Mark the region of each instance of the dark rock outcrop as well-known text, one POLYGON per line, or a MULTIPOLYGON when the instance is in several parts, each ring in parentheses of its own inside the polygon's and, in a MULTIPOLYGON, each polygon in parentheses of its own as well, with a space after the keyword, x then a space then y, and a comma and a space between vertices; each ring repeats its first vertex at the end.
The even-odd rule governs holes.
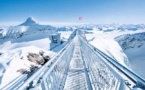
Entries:
MULTIPOLYGON (((29 68, 29 70, 24 69, 24 68, 17 70, 17 72, 20 72, 22 74, 27 74, 34 71, 38 69, 38 66, 36 66, 39 65, 43 66, 41 65, 43 65, 50 60, 50 56, 47 55, 45 56, 43 51, 40 51, 39 54, 33 53, 28 53, 27 57, 30 62, 33 62, 37 64, 37 65, 36 65, 31 65, 29 68)), ((23 59, 23 57, 19 58, 22 59, 23 59)))
POLYGON ((43 57, 38 54, 33 53, 29 53, 29 55, 27 57, 30 62, 33 62, 39 65, 40 65, 44 64, 44 60, 43 57))
POLYGON ((50 56, 46 55, 48 56, 44 56, 44 52, 42 51, 40 51, 39 54, 31 53, 29 53, 27 57, 30 62, 33 62, 39 65, 43 65, 48 61, 50 60, 50 56))

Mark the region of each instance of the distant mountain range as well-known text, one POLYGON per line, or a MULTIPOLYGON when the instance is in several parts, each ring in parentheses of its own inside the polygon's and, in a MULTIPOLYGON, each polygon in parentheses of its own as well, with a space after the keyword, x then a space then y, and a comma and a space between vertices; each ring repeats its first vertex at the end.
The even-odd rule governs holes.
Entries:
POLYGON ((20 38, 24 36, 28 36, 28 35, 32 36, 36 36, 37 37, 38 35, 42 35, 43 36, 44 34, 55 33, 57 32, 56 28, 52 26, 48 25, 41 25, 36 22, 33 18, 29 17, 25 22, 19 25, 15 26, 4 27, 0 27, 0 40, 3 41, 1 40, 6 40, 20 38))
POLYGON ((145 32, 141 33, 129 34, 122 35, 115 38, 118 42, 120 45, 124 50, 134 48, 139 48, 143 46, 144 46, 145 42, 145 32))
POLYGON ((136 30, 145 29, 145 25, 143 24, 135 24, 137 25, 133 24, 121 24, 123 25, 115 24, 84 24, 80 25, 75 25, 62 27, 57 28, 62 31, 68 30, 72 30, 70 29, 74 28, 86 30, 91 30, 95 28, 95 29, 100 30, 104 30, 102 31, 107 30, 136 30))

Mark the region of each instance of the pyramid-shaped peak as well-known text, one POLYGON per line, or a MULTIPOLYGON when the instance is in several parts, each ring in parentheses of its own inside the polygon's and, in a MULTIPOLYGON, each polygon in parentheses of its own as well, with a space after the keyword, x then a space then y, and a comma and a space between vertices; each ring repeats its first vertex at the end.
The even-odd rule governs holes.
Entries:
POLYGON ((35 20, 34 18, 30 17, 28 17, 26 21, 23 23, 19 25, 26 26, 30 26, 38 24, 35 20))
POLYGON ((34 21, 36 20, 32 17, 28 17, 26 21, 34 21))

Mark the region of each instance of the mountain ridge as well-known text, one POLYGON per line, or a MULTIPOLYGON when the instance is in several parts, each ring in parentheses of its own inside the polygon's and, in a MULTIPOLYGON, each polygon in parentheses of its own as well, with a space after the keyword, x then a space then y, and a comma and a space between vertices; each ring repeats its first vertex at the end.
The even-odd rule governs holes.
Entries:
POLYGON ((28 26, 37 25, 38 24, 33 17, 29 17, 26 19, 27 20, 18 26, 28 26))

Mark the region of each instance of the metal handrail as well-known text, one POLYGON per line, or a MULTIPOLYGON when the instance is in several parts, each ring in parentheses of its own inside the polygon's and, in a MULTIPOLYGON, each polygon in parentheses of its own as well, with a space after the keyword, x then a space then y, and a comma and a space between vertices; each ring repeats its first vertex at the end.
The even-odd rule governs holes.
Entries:
POLYGON ((116 62, 118 61, 114 59, 107 55, 97 48, 89 44, 84 40, 83 39, 80 35, 79 37, 87 46, 88 44, 88 46, 92 51, 93 52, 96 54, 98 54, 102 56, 104 59, 105 57, 105 60, 113 66, 120 71, 133 82, 136 86, 134 86, 142 89, 145 89, 145 79, 144 79, 140 76, 138 75, 134 72, 124 66, 118 62, 116 62), (139 85, 140 86, 137 85, 138 83, 139 85))
MULTIPOLYGON (((60 55, 62 55, 63 52, 67 50, 65 49, 68 48, 73 42, 73 40, 69 41, 67 41, 67 42, 63 48, 64 49, 62 49, 48 62, 43 66, 34 72, 33 71, 33 76, 32 74, 29 78, 25 78, 30 74, 26 75, 27 74, 18 76, 22 78, 16 79, 14 80, 5 86, 0 89, 5 90, 9 90, 16 89, 17 90, 19 87, 23 88, 27 86, 34 80, 39 78, 40 80, 42 77, 42 73, 46 72, 44 71, 53 66, 54 66, 57 61, 58 63, 57 59, 58 59, 60 55), (19 82, 19 86, 18 83, 15 82, 19 82)), ((72 35, 75 35, 76 31, 75 29, 71 35, 70 35, 69 39, 73 39, 75 37, 72 35)))
POLYGON ((49 62, 45 64, 43 67, 40 68, 36 73, 34 73, 34 75, 31 76, 28 80, 25 81, 25 83, 19 89, 20 90, 24 89, 25 88, 34 80, 39 78, 39 79, 42 79, 43 78, 42 72, 46 72, 47 71, 47 74, 50 74, 50 72, 52 71, 53 68, 53 69, 57 62, 58 62, 58 58, 60 57, 60 55, 62 55, 63 52, 65 52, 66 50, 73 43, 73 40, 67 44, 55 57, 51 59, 52 62, 49 62), (49 68, 49 69, 48 68, 49 68), (48 71, 47 70, 48 70, 48 71))

